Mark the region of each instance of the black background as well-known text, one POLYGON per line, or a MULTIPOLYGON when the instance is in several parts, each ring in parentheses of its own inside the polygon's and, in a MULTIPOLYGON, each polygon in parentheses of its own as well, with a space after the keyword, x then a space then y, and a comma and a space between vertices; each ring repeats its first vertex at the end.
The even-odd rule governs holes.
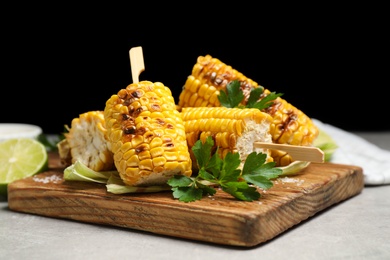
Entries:
POLYGON ((129 55, 130 48, 142 45, 146 70, 140 74, 140 80, 160 81, 171 88, 176 101, 187 78, 196 62, 197 57, 209 54, 234 68, 269 90, 284 94, 283 98, 312 117, 349 131, 373 131, 390 130, 387 90, 388 83, 385 74, 388 61, 385 57, 388 40, 384 33, 361 22, 332 23, 330 19, 314 23, 307 20, 288 20, 275 27, 276 17, 270 21, 271 26, 261 20, 246 22, 241 15, 241 25, 224 19, 188 17, 183 12, 181 16, 168 22, 161 16, 151 22, 152 15, 145 15, 140 19, 129 15, 127 20, 116 22, 107 18, 80 21, 71 18, 52 24, 50 19, 37 19, 25 22, 15 28, 3 28, 2 75, 1 122, 31 123, 41 126, 45 133, 61 133, 65 124, 81 113, 93 110, 103 110, 107 99, 132 82, 129 55))

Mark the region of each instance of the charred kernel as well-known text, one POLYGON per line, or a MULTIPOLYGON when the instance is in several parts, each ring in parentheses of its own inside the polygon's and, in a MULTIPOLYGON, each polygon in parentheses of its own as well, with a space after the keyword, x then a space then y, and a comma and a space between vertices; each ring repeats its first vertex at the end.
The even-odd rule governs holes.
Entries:
POLYGON ((135 148, 135 152, 137 153, 141 153, 143 151, 147 150, 149 148, 148 145, 144 144, 142 144, 140 145, 135 148))
POLYGON ((126 128, 123 130, 125 134, 135 134, 136 130, 135 126, 131 126, 131 127, 126 128))
POLYGON ((122 121, 132 120, 132 118, 127 114, 122 114, 122 121))
POLYGON ((139 116, 139 114, 143 112, 143 108, 141 106, 135 109, 131 109, 129 112, 130 115, 135 118, 135 117, 139 116))
POLYGON ((209 80, 214 83, 218 86, 220 82, 220 81, 217 77, 217 76, 216 72, 212 72, 210 76, 209 80))
POLYGON ((138 116, 143 110, 143 108, 141 107, 137 108, 135 111, 135 115, 138 116))
POLYGON ((137 135, 143 135, 149 130, 144 127, 140 127, 136 132, 137 135))
POLYGON ((148 131, 144 133, 144 138, 148 140, 150 140, 155 136, 153 132, 149 131, 148 131))
POLYGON ((161 138, 163 143, 168 143, 172 142, 172 138, 169 137, 165 135, 161 138))
POLYGON ((125 99, 127 96, 127 91, 124 89, 120 90, 118 93, 118 97, 122 99, 125 99))
POLYGON ((124 100, 123 104, 126 106, 127 106, 131 104, 135 101, 135 99, 130 97, 130 98, 124 100))
POLYGON ((158 124, 163 125, 165 124, 165 121, 164 120, 160 118, 157 118, 155 119, 158 124))
POLYGON ((141 98, 139 97, 143 96, 143 92, 139 90, 137 90, 135 91, 130 94, 135 98, 141 98))
POLYGON ((151 108, 152 111, 160 111, 161 109, 160 105, 156 104, 152 104, 150 108, 151 108))

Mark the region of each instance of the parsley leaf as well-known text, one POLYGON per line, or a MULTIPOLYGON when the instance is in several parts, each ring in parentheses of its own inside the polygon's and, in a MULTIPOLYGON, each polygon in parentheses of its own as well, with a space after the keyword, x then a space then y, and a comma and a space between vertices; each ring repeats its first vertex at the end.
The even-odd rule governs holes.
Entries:
POLYGON ((240 84, 238 80, 234 80, 234 81, 229 82, 226 87, 226 92, 222 90, 220 92, 220 96, 219 94, 218 98, 222 106, 230 108, 238 107, 241 102, 244 98, 244 96, 243 92, 240 87, 240 84))
POLYGON ((240 107, 243 108, 256 108, 260 110, 266 109, 272 105, 274 100, 278 97, 283 95, 282 93, 278 93, 272 92, 266 96, 260 99, 260 98, 264 91, 264 88, 260 86, 251 90, 249 97, 245 106, 241 105, 244 100, 244 95, 242 90, 240 87, 240 82, 237 80, 233 80, 226 85, 226 92, 221 90, 218 98, 222 106, 230 108, 240 107))
POLYGON ((257 190, 256 187, 252 187, 247 184, 249 183, 243 182, 229 182, 222 186, 222 190, 228 193, 234 197, 240 200, 247 201, 251 201, 256 200, 260 198, 260 194, 257 190))
POLYGON ((180 175, 176 175, 168 180, 167 184, 172 187, 173 197, 184 202, 192 202, 201 199, 204 195, 209 195, 213 196, 216 192, 215 187, 219 187, 225 192, 240 200, 247 201, 252 201, 260 198, 260 194, 256 187, 267 189, 273 186, 271 179, 275 178, 282 174, 282 170, 278 168, 274 168, 275 163, 265 163, 266 159, 266 154, 253 152, 247 158, 242 169, 239 168, 241 161, 238 153, 228 153, 223 160, 218 154, 218 150, 212 154, 212 149, 215 143, 210 135, 203 144, 199 139, 192 148, 197 161, 199 171, 197 175, 193 177, 189 177, 180 175))
MULTIPOLYGON (((282 95, 282 93, 275 94, 277 93, 274 92, 272 92, 260 100, 250 106, 247 105, 247 108, 257 108, 261 110, 269 107, 274 104, 273 103, 272 100, 274 100, 278 97, 282 95)), ((254 88, 251 93, 255 90, 254 88)))

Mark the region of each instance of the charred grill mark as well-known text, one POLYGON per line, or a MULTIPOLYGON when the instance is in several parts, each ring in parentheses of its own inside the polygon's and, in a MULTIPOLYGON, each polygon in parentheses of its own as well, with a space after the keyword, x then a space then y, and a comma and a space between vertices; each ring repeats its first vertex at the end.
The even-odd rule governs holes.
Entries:
POLYGON ((271 115, 272 116, 274 116, 279 109, 282 104, 280 101, 276 100, 274 100, 272 105, 265 109, 265 112, 271 115))
POLYGON ((154 136, 153 132, 149 132, 149 133, 144 135, 144 138, 147 139, 152 139, 154 136))
POLYGON ((132 92, 131 95, 133 97, 137 99, 138 99, 143 96, 143 92, 139 90, 136 90, 132 92))
POLYGON ((275 141, 278 141, 284 134, 285 133, 289 131, 293 131, 295 125, 298 119, 298 115, 292 110, 287 110, 289 111, 286 111, 285 115, 287 115, 286 119, 280 124, 277 127, 280 133, 278 140, 275 141))
POLYGON ((164 143, 171 143, 172 141, 173 140, 169 137, 166 136, 162 137, 163 144, 164 143))
POLYGON ((128 135, 132 134, 130 135, 134 135, 136 131, 136 127, 134 126, 128 126, 130 127, 125 127, 123 130, 124 134, 128 135))
POLYGON ((255 88, 248 82, 246 81, 239 81, 240 85, 240 89, 242 90, 244 97, 244 99, 242 103, 245 105, 247 104, 251 91, 255 88))
POLYGON ((226 72, 221 73, 220 77, 223 81, 225 86, 228 82, 229 82, 235 79, 235 75, 229 71, 224 71, 226 72))
POLYGON ((136 132, 136 129, 134 120, 130 115, 126 114, 122 114, 121 116, 122 120, 121 123, 122 129, 126 143, 128 141, 131 141, 133 137, 136 132))
MULTIPOLYGON (((137 129, 137 128, 135 125, 134 119, 131 117, 126 117, 129 115, 122 115, 123 118, 129 118, 126 120, 122 121, 122 128, 124 135, 124 141, 126 142, 131 141, 134 136, 139 135, 143 135, 150 130, 145 127, 141 127, 137 129)), ((148 136, 149 138, 153 136, 153 133, 152 133, 148 136)))
POLYGON ((135 134, 138 135, 144 135, 148 130, 148 129, 144 127, 140 127, 138 130, 137 128, 135 134))
POLYGON ((143 91, 139 90, 138 89, 133 91, 127 89, 123 89, 118 92, 118 96, 123 100, 123 104, 126 106, 132 105, 131 104, 135 101, 139 99, 139 98, 143 96, 143 91))
POLYGON ((202 64, 202 69, 201 69, 199 74, 206 70, 206 73, 204 74, 204 78, 209 81, 212 82, 212 79, 215 78, 216 74, 215 72, 212 72, 214 65, 212 62, 207 61, 207 62, 200 63, 202 64))
POLYGON ((202 65, 202 72, 206 66, 207 67, 210 63, 210 61, 206 59, 205 58, 200 56, 199 58, 198 56, 197 62, 202 65))
POLYGON ((129 99, 124 99, 123 104, 126 106, 128 106, 135 101, 133 98, 127 98, 129 99))
POLYGON ((143 110, 143 108, 141 107, 139 107, 135 109, 134 108, 130 108, 129 113, 131 117, 136 118, 143 110))
POLYGON ((213 85, 219 85, 221 83, 219 79, 217 77, 217 73, 215 72, 210 73, 212 74, 208 74, 210 75, 209 80, 213 85))
POLYGON ((152 104, 150 108, 151 108, 152 111, 160 111, 161 109, 160 105, 156 104, 152 104))
POLYGON ((122 114, 122 121, 133 120, 128 114, 122 114))
POLYGON ((138 154, 144 151, 148 150, 148 148, 146 144, 142 144, 140 145, 135 148, 135 152, 138 154))
POLYGON ((135 126, 135 124, 134 119, 127 114, 122 114, 122 120, 121 124, 123 129, 125 129, 130 128, 135 126))
POLYGON ((156 118, 155 121, 156 119, 157 124, 162 125, 166 124, 165 123, 165 121, 164 120, 160 118, 156 118))
POLYGON ((225 87, 227 86, 225 85, 227 85, 229 81, 226 79, 224 79, 219 77, 215 79, 216 80, 211 83, 216 86, 217 88, 218 86, 218 89, 225 87))

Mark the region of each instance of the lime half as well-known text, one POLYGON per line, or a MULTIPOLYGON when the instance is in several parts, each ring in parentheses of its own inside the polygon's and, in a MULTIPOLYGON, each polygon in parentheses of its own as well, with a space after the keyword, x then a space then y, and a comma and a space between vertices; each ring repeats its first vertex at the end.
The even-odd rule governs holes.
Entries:
POLYGON ((48 155, 45 146, 37 140, 29 138, 15 138, 0 142, 0 195, 7 196, 7 187, 9 183, 23 178, 32 176, 47 169, 48 167, 48 155))

